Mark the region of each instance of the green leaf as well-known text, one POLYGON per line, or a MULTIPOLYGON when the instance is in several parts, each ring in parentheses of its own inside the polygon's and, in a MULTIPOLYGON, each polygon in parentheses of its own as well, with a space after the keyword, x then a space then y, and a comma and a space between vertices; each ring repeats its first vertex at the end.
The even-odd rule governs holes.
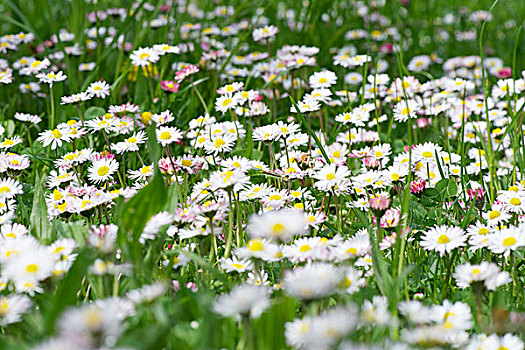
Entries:
POLYGON ((147 131, 148 137, 147 143, 150 160, 151 163, 156 164, 160 158, 161 154, 161 148, 157 140, 156 131, 155 125, 153 124, 149 126, 147 131))
POLYGON ((82 289, 82 283, 83 279, 86 274, 89 267, 96 256, 96 252, 91 249, 85 249, 79 253, 73 264, 64 278, 60 283, 56 292, 51 310, 47 311, 46 324, 46 333, 50 334, 53 332, 56 321, 63 310, 67 307, 76 303, 78 299, 77 293, 82 289))
POLYGON ((87 109, 84 114, 84 120, 90 120, 95 118, 100 117, 105 115, 105 111, 104 109, 100 107, 92 106, 87 109))
POLYGON ((420 199, 421 204, 426 207, 432 207, 441 205, 442 201, 440 192, 437 189, 433 188, 429 188, 425 190, 424 191, 420 199))
POLYGON ((32 209, 30 217, 30 232, 42 242, 45 243, 50 243, 52 234, 51 225, 48 218, 48 214, 47 209, 44 192, 44 185, 46 177, 41 178, 37 172, 35 180, 32 209))
POLYGON ((454 197, 458 193, 458 189, 456 184, 454 181, 450 180, 447 185, 446 192, 447 197, 454 197))
POLYGON ((449 180, 445 178, 436 183, 436 184, 434 188, 442 194, 444 194, 446 190, 449 180))
POLYGON ((157 165, 155 165, 155 173, 152 180, 133 197, 121 205, 118 215, 119 230, 117 234, 118 245, 134 264, 136 280, 140 280, 149 272, 142 270, 143 258, 141 252, 142 246, 139 239, 148 220, 155 214, 159 212, 164 208, 167 198, 167 193, 165 183, 157 165))
POLYGON ((172 186, 169 187, 168 191, 166 204, 165 206, 165 210, 171 213, 175 213, 178 207, 178 199, 179 201, 178 192, 178 185, 175 181, 172 186))

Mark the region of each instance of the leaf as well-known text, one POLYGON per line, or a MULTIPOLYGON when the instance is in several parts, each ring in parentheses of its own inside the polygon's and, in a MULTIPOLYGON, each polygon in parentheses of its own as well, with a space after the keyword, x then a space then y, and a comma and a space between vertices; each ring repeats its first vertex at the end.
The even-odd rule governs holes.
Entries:
POLYGON ((167 199, 167 193, 164 181, 160 172, 156 166, 155 169, 155 174, 152 180, 134 196, 125 203, 123 203, 119 214, 119 218, 121 231, 132 234, 133 241, 138 241, 139 238, 147 221, 155 214, 162 210, 167 199))
POLYGON ((167 199, 165 207, 165 210, 171 213, 175 213, 178 207, 178 199, 179 201, 178 194, 178 185, 175 181, 172 186, 170 186, 168 190, 167 199))
POLYGON ((89 267, 96 256, 96 252, 91 249, 85 249, 79 253, 73 264, 64 278, 60 283, 56 292, 51 310, 50 310, 44 314, 47 314, 46 321, 46 333, 50 334, 53 332, 56 321, 61 312, 66 309, 67 306, 75 304, 78 300, 77 293, 82 287, 82 281, 89 267))
POLYGON ((105 111, 104 109, 100 107, 92 106, 87 109, 84 114, 84 120, 90 120, 95 118, 100 117, 105 115, 105 111))
POLYGON ((154 124, 150 125, 147 131, 148 137, 147 143, 150 160, 151 163, 156 164, 160 158, 161 154, 161 148, 158 142, 157 143, 156 129, 154 124))
POLYGON ((42 242, 46 243, 50 243, 52 234, 51 225, 48 219, 48 215, 44 192, 43 187, 44 182, 45 184, 46 177, 41 178, 37 172, 35 180, 32 209, 30 217, 30 230, 33 235, 38 238, 42 242))
POLYGON ((447 185, 446 191, 447 197, 454 197, 458 193, 458 189, 456 184, 454 181, 450 180, 447 185))
POLYGON ((436 184, 434 188, 442 194, 444 194, 446 190, 449 180, 445 178, 436 183, 436 184))
POLYGON ((441 195, 439 191, 437 189, 433 188, 429 188, 425 190, 424 191, 420 199, 421 204, 426 207, 430 207, 439 206, 442 202, 441 195))

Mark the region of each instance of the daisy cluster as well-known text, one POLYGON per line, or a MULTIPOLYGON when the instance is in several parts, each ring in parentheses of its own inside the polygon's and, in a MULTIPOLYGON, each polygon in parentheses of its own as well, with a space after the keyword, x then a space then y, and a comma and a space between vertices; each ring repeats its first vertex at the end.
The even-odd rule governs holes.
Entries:
POLYGON ((524 349, 525 158, 524 145, 525 71, 505 66, 510 60, 486 49, 487 56, 455 54, 440 47, 423 55, 413 47, 461 42, 468 48, 476 39, 476 28, 494 20, 492 12, 463 9, 432 18, 433 32, 414 35, 422 21, 410 18, 410 1, 395 4, 401 18, 411 25, 401 30, 387 13, 386 0, 335 2, 313 21, 311 11, 280 1, 274 9, 203 5, 198 1, 134 2, 127 8, 109 7, 86 0, 83 17, 88 29, 61 29, 45 38, 32 32, 0 36, 0 80, 8 101, 0 114, 0 340, 13 345, 20 339, 32 349, 224 348, 363 349, 524 349), (323 37, 326 43, 302 39, 322 28, 341 40, 323 37), (345 24, 348 12, 365 26, 345 24))

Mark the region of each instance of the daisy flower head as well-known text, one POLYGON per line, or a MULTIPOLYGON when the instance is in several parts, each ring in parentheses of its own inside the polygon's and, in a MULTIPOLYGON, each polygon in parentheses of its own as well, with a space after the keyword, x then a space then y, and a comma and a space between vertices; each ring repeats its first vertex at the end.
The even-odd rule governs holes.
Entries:
POLYGON ((304 300, 312 300, 325 298, 335 293, 339 285, 345 278, 341 269, 329 263, 312 263, 302 267, 298 267, 293 270, 286 270, 283 282, 284 290, 291 296, 304 300))
POLYGON ((99 98, 105 98, 110 95, 110 87, 108 83, 104 81, 99 81, 91 83, 87 89, 87 93, 99 98))
POLYGON ((236 140, 236 136, 232 134, 225 134, 221 135, 213 136, 211 140, 205 140, 203 146, 207 154, 215 154, 215 155, 223 153, 229 152, 233 149, 236 140))
POLYGON ((16 195, 21 194, 23 193, 22 184, 21 184, 17 181, 11 178, 4 178, 0 179, 0 199, 3 200, 14 198, 16 195))
POLYGON ((52 72, 45 73, 41 73, 36 75, 40 82, 49 84, 51 88, 52 87, 53 83, 63 81, 67 79, 67 77, 62 71, 56 72, 50 71, 52 72))
POLYGON ((17 294, 6 296, 0 296, 0 325, 5 326, 9 324, 20 322, 22 318, 21 316, 25 313, 31 308, 32 304, 31 298, 25 295, 17 294))
POLYGON ((237 92, 242 90, 244 86, 244 83, 242 82, 233 82, 233 83, 226 85, 222 87, 217 90, 217 94, 222 95, 229 94, 233 94, 237 92))
POLYGON ((26 113, 15 112, 14 118, 20 121, 24 122, 28 122, 35 125, 41 122, 42 119, 37 115, 33 115, 26 113))
POLYGON ((164 147, 174 142, 179 142, 182 138, 182 133, 178 128, 174 127, 164 126, 160 126, 160 127, 156 129, 156 134, 158 142, 164 147))
POLYGON ((334 85, 337 81, 337 76, 333 72, 326 70, 325 71, 313 73, 309 78, 309 85, 313 88, 328 88, 332 85, 334 85))
MULTIPOLYGON (((312 99, 305 99, 301 101, 300 100, 297 104, 298 109, 299 107, 299 112, 304 113, 306 113, 316 111, 320 109, 321 107, 319 101, 312 99)), ((297 110, 294 104, 290 108, 290 112, 295 113, 297 113, 297 110)))
POLYGON ((456 248, 465 246, 466 234, 460 227, 441 225, 443 226, 434 227, 425 232, 421 239, 420 246, 427 250, 433 250, 437 252, 442 256, 446 253, 449 253, 456 248))
POLYGON ((88 177, 92 182, 97 184, 101 183, 106 182, 112 179, 112 176, 117 170, 118 172, 119 164, 115 159, 104 158, 100 159, 92 162, 92 164, 88 170, 88 177))
POLYGON ((85 101, 91 100, 93 96, 93 95, 87 92, 82 92, 68 96, 62 96, 61 99, 61 105, 72 104, 79 103, 85 101))
POLYGON ((487 290, 494 290, 504 284, 508 283, 512 280, 508 272, 505 271, 501 272, 496 264, 485 261, 478 265, 472 265, 469 263, 458 265, 453 275, 459 288, 464 289, 475 283, 483 283, 483 284, 487 290))
POLYGON ((219 111, 223 113, 225 113, 229 110, 233 110, 237 107, 237 102, 230 93, 219 96, 216 100, 215 107, 217 111, 219 111))
POLYGON ((511 253, 511 252, 521 247, 525 246, 525 227, 522 223, 519 227, 513 226, 499 230, 492 234, 488 238, 488 249, 492 252, 498 254, 502 254, 507 258, 511 253))
POLYGON ((401 122, 406 122, 409 118, 413 118, 413 119, 417 118, 416 112, 419 110, 420 106, 416 101, 410 99, 408 100, 403 100, 397 103, 393 111, 394 115, 394 120, 401 122))
POLYGON ((249 223, 247 227, 247 231, 251 238, 267 238, 287 242, 294 236, 300 236, 306 233, 307 231, 308 224, 304 215, 301 211, 285 209, 269 211, 260 215, 254 214, 250 216, 249 223))
POLYGON ((277 27, 271 25, 269 26, 265 26, 261 28, 257 28, 253 31, 252 36, 254 41, 262 41, 260 40, 268 41, 272 40, 279 31, 277 27))
POLYGON ((166 80, 162 80, 161 83, 161 87, 163 91, 171 93, 174 93, 178 92, 178 91, 180 84, 173 82, 175 81, 166 80))
POLYGON ((507 210, 503 204, 493 204, 490 211, 482 213, 482 217, 487 221, 487 225, 492 226, 498 226, 503 223, 508 221, 511 217, 511 214, 507 210))
POLYGON ((213 306, 213 311, 218 314, 224 317, 234 317, 239 320, 243 317, 258 318, 270 305, 270 292, 267 287, 244 284, 234 287, 230 293, 219 296, 213 306))
POLYGON ((180 48, 176 46, 172 46, 167 44, 157 44, 153 46, 153 50, 159 55, 165 55, 166 53, 170 53, 179 54, 180 52, 180 48))
POLYGON ((150 65, 151 63, 155 63, 160 59, 159 55, 157 51, 151 48, 140 48, 132 52, 130 57, 134 66, 138 66, 143 67, 150 65))

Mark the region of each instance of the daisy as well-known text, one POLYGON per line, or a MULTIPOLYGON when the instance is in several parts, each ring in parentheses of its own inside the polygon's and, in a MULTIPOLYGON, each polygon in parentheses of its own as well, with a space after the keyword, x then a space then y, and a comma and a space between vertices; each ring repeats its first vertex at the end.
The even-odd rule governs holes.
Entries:
POLYGON ((176 127, 160 126, 160 127, 156 129, 156 134, 158 142, 164 147, 174 142, 178 142, 182 139, 182 135, 181 131, 177 128, 176 127))
MULTIPOLYGON (((319 110, 321 107, 320 103, 316 100, 308 99, 306 100, 297 102, 297 106, 299 107, 299 112, 304 113, 311 112, 319 110)), ((290 112, 295 113, 297 113, 297 110, 294 104, 290 108, 290 112)))
POLYGON ((32 281, 36 282, 44 280, 48 277, 52 276, 55 263, 55 259, 51 253, 45 247, 37 246, 32 252, 24 252, 13 258, 8 260, 4 266, 3 272, 7 278, 15 282, 25 282, 32 281))
POLYGON ((487 221, 487 225, 492 226, 497 226, 504 222, 506 222, 511 218, 511 214, 506 211, 503 204, 496 204, 494 205, 493 205, 490 211, 482 213, 482 217, 487 221))
POLYGON ((101 98, 105 98, 110 95, 110 86, 104 81, 98 81, 90 84, 86 92, 96 97, 101 98))
POLYGON ((215 106, 216 110, 221 112, 224 113, 229 110, 233 110, 236 108, 237 104, 232 95, 228 93, 217 98, 215 106))
POLYGON ((46 58, 42 60, 36 60, 26 67, 22 68, 21 73, 23 75, 27 75, 37 73, 42 70, 48 68, 51 64, 50 60, 46 58))
POLYGON ((153 46, 153 50, 157 52, 159 56, 160 55, 165 55, 166 53, 170 53, 179 54, 181 49, 176 46, 172 46, 167 44, 157 44, 153 46))
POLYGON ((63 142, 67 142, 71 141, 70 137, 67 132, 68 131, 61 128, 57 128, 52 130, 47 130, 39 134, 37 141, 42 143, 44 147, 51 145, 51 149, 54 150, 58 147, 61 147, 63 142))
POLYGON ((92 133, 99 131, 103 131, 107 133, 110 133, 119 131, 118 122, 119 124, 119 119, 115 117, 106 118, 105 116, 103 117, 97 117, 93 119, 89 120, 85 122, 85 125, 89 130, 90 128, 92 133))
POLYGON ((78 103, 92 99, 93 95, 87 92, 83 92, 75 94, 74 94, 70 96, 62 96, 61 99, 61 105, 78 103))
POLYGON ((298 267, 292 270, 285 271, 283 282, 283 288, 291 296, 304 300, 310 300, 321 299, 329 296, 336 292, 338 285, 342 282, 344 278, 341 270, 332 264, 326 263, 313 263, 302 267, 298 267))
POLYGON ((337 76, 333 72, 326 70, 321 72, 316 72, 309 77, 309 85, 313 88, 329 88, 330 86, 335 84, 337 80, 337 76))
POLYGON ((4 200, 13 198, 17 195, 23 193, 22 185, 17 181, 13 179, 9 178, 2 178, 4 179, 0 179, 0 199, 4 200))
POLYGON ((217 94, 222 95, 228 94, 232 94, 242 90, 244 86, 244 83, 240 82, 234 82, 231 84, 229 84, 222 87, 217 90, 217 94))
POLYGON ((342 180, 351 175, 349 169, 345 166, 338 166, 334 164, 331 164, 322 168, 315 174, 312 177, 317 180, 315 184, 316 187, 322 189, 329 189, 335 186, 342 180))
POLYGON ((511 282, 512 280, 508 272, 505 271, 501 272, 496 264, 483 261, 480 265, 472 265, 469 263, 458 265, 453 275, 459 288, 463 289, 468 288, 471 284, 481 282, 489 290, 495 290, 502 285, 511 282))
POLYGON ((437 252, 442 256, 446 253, 450 253, 454 249, 465 245, 466 236, 463 230, 459 227, 442 225, 440 226, 434 227, 424 233, 421 239, 420 246, 427 250, 433 250, 437 252))
POLYGON ((224 317, 233 317, 240 319, 243 317, 257 318, 270 306, 269 291, 266 287, 244 284, 234 287, 230 293, 221 296, 217 298, 213 305, 213 311, 218 314, 224 317))
POLYGON ((215 154, 215 155, 228 152, 232 150, 236 140, 236 136, 229 134, 223 134, 225 135, 216 136, 209 140, 205 140, 203 146, 207 154, 215 154))
POLYGON ((24 122, 28 122, 36 125, 36 124, 40 123, 42 119, 37 115, 33 115, 26 113, 21 113, 17 112, 16 114, 15 112, 14 118, 20 121, 24 122))
POLYGON ((232 258, 222 258, 220 261, 220 265, 223 270, 228 273, 233 272, 235 272, 240 273, 250 271, 253 269, 253 264, 251 261, 247 260, 240 260, 236 257, 232 255, 232 258))
POLYGON ((92 163, 88 170, 88 178, 93 182, 97 184, 109 181, 112 177, 113 174, 117 171, 119 167, 119 163, 114 159, 109 159, 103 158, 92 163))
POLYGON ((128 170, 129 177, 132 179, 139 181, 144 181, 153 176, 153 165, 145 165, 143 166, 137 170, 128 170))
POLYGON ((410 118, 418 118, 416 113, 420 107, 416 101, 408 99, 410 100, 404 100, 397 103, 393 111, 394 115, 394 120, 401 122, 406 122, 410 118))
POLYGON ((67 77, 61 70, 57 73, 52 71, 46 74, 42 73, 36 75, 40 82, 46 83, 50 85, 51 88, 53 84, 53 83, 63 81, 67 79, 67 77))
POLYGON ((265 238, 274 239, 282 241, 289 241, 294 235, 302 235, 306 233, 307 223, 303 214, 299 211, 282 209, 283 210, 269 211, 261 215, 254 214, 250 216, 249 223, 246 229, 251 238, 265 238))
POLYGON ((257 28, 253 31, 252 36, 254 41, 259 41, 263 40, 265 41, 269 41, 275 37, 275 36, 279 31, 280 30, 276 27, 271 25, 269 26, 265 26, 261 28, 257 28))
POLYGON ((140 48, 132 52, 130 58, 134 66, 138 66, 143 67, 147 66, 152 63, 156 63, 159 59, 159 55, 157 51, 151 48, 140 48))
POLYGON ((5 84, 10 84, 12 81, 12 70, 8 68, 9 69, 1 70, 0 71, 0 83, 5 84))
POLYGON ((510 226, 510 227, 499 230, 492 234, 488 238, 488 249, 492 252, 498 254, 504 254, 505 257, 508 257, 512 251, 524 246, 525 246, 525 235, 523 227, 510 226))
POLYGON ((25 313, 30 309, 32 305, 32 301, 28 296, 17 294, 6 296, 0 296, 0 324, 3 326, 21 321, 21 316, 25 313))
POLYGON ((139 145, 144 144, 147 139, 145 131, 140 131, 135 133, 130 137, 126 139, 122 142, 119 142, 112 147, 117 154, 121 154, 126 152, 139 151, 139 145))
POLYGON ((23 142, 23 141, 19 136, 15 136, 11 138, 7 138, 2 142, 0 144, 0 149, 9 149, 23 142))

